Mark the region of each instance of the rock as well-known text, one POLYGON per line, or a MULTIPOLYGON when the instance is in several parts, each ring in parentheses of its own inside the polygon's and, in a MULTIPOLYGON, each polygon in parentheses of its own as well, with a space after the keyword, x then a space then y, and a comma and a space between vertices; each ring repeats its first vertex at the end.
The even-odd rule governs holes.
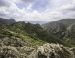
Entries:
POLYGON ((17 49, 13 47, 2 46, 4 47, 0 47, 0 58, 19 58, 20 56, 20 55, 17 49))
POLYGON ((27 42, 26 44, 26 42, 21 40, 21 39, 13 37, 3 37, 5 38, 1 38, 0 41, 0 58, 75 58, 75 48, 64 47, 64 46, 60 44, 56 44, 50 43, 52 44, 47 43, 42 46, 37 46, 39 47, 34 46, 36 47, 30 46, 29 47, 27 42))
POLYGON ((1 47, 0 48, 0 58, 28 58, 28 57, 34 49, 34 48, 23 46, 25 47, 17 47, 7 46, 3 46, 1 47))
POLYGON ((22 39, 15 37, 9 37, 11 38, 7 37, 3 37, 5 38, 0 38, 0 46, 5 46, 3 45, 7 46, 11 46, 18 47, 28 46, 28 43, 24 42, 22 39))
POLYGON ((43 46, 38 47, 38 48, 36 51, 32 52, 31 56, 30 54, 30 58, 75 58, 74 51, 71 51, 75 49, 72 49, 70 51, 70 48, 62 46, 63 45, 57 44, 52 44, 46 43, 48 44, 44 44, 43 46))

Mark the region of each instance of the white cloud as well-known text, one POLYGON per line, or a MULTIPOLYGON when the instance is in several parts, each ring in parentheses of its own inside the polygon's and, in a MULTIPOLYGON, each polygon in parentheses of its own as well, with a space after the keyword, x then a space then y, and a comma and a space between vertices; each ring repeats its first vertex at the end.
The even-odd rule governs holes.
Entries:
POLYGON ((19 0, 8 0, 8 2, 10 3, 6 4, 7 2, 4 1, 6 0, 2 0, 5 2, 3 3, 10 6, 8 7, 4 5, 1 5, 0 10, 0 17, 9 18, 13 18, 17 20, 17 21, 21 20, 21 21, 25 20, 23 21, 48 21, 57 20, 65 18, 75 18, 75 0, 62 0, 64 1, 60 0, 52 0, 48 1, 51 3, 47 6, 47 9, 41 12, 37 11, 39 10, 35 10, 33 9, 32 11, 33 1, 31 0, 22 0, 24 1, 19 0), (20 8, 15 4, 22 2, 23 2, 23 1, 28 3, 29 2, 28 6, 26 7, 20 8))

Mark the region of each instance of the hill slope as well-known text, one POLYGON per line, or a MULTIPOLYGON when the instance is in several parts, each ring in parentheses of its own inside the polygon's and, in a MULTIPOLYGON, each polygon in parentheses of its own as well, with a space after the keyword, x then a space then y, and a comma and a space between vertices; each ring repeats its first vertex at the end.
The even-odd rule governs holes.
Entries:
MULTIPOLYGON (((22 22, 23 21, 18 22, 14 21, 13 23, 8 20, 6 21, 10 23, 6 23, 5 20, 5 19, 3 19, 2 21, 1 19, 0 30, 0 58, 75 58, 75 54, 74 51, 75 53, 75 48, 64 47, 64 46, 63 45, 64 45, 67 43, 65 43, 55 35, 56 34, 50 33, 45 30, 38 24, 34 24, 22 22), (50 43, 60 43, 58 44, 48 44, 50 43), (62 45, 61 45, 59 44, 64 44, 62 45)), ((74 25, 75 24, 71 25, 72 26, 67 28, 70 33, 72 29, 73 31, 74 29, 74 25)), ((61 27, 60 29, 58 28, 59 30, 62 29, 63 31, 62 26, 64 27, 61 23, 61 27)), ((55 33, 57 31, 53 32, 55 33)), ((71 32, 70 34, 72 35, 71 32)), ((58 26, 59 26, 58 24, 57 28, 58 26)))
POLYGON ((75 46, 75 42, 74 44, 75 38, 74 40, 75 36, 74 38, 75 34, 75 31, 74 33, 75 29, 75 19, 65 19, 61 20, 52 22, 42 25, 42 27, 50 33, 51 33, 66 43, 70 45, 71 45, 75 46))
MULTIPOLYGON (((0 27, 1 30, 0 30, 1 33, 0 33, 2 36, 5 36, 8 35, 9 36, 25 37, 25 36, 32 39, 28 39, 26 41, 28 40, 32 42, 32 44, 36 44, 37 45, 36 43, 48 42, 48 43, 60 43, 60 44, 63 44, 63 42, 61 40, 55 37, 54 37, 54 35, 51 34, 48 34, 48 32, 42 28, 39 24, 31 24, 31 23, 25 23, 24 21, 19 21, 19 22, 13 21, 13 20, 6 20, 6 19, 1 19, 0 23, 1 22, 1 24, 0 25, 2 26, 0 27), (30 40, 33 40, 33 41, 30 40), (38 41, 41 41, 41 42, 38 41), (12 23, 10 24, 10 23, 12 23), (35 43, 34 43, 35 42, 35 43)), ((39 44, 40 45, 40 44, 39 44)))

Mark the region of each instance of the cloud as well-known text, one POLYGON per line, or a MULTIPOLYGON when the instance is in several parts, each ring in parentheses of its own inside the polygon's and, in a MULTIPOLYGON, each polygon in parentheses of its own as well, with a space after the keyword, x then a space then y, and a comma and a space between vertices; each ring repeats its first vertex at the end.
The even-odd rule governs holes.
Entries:
POLYGON ((23 21, 50 21, 57 20, 65 18, 75 18, 75 0, 0 0, 0 17, 4 18, 2 17, 7 18, 13 18, 17 20, 17 21, 21 20, 21 21, 25 20, 23 21))
POLYGON ((23 2, 28 3, 34 2, 36 0, 22 0, 23 2))
POLYGON ((41 11, 46 10, 46 9, 49 4, 49 0, 38 0, 33 4, 32 9, 33 9, 41 11), (36 6, 35 7, 35 5, 36 5, 36 6))
POLYGON ((5 6, 9 6, 9 2, 6 0, 0 0, 0 7, 5 6))

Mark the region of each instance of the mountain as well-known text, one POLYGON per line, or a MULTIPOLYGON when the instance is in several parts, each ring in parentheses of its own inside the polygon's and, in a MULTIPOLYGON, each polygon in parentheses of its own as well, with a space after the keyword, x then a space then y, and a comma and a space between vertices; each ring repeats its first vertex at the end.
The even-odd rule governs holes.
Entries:
MULTIPOLYGON (((66 19, 65 21, 63 20, 53 22, 47 23, 49 24, 45 24, 42 26, 46 28, 42 28, 41 25, 37 24, 33 24, 29 22, 24 23, 26 22, 22 21, 20 21, 16 22, 15 20, 11 19, 2 19, 0 20, 1 24, 0 30, 1 28, 0 32, 1 30, 1 35, 2 35, 6 36, 4 35, 12 36, 12 33, 9 33, 12 32, 15 34, 17 34, 29 37, 32 38, 29 40, 34 40, 34 44, 32 41, 32 45, 37 44, 35 45, 39 44, 35 42, 38 41, 40 43, 39 41, 43 41, 41 43, 45 42, 50 43, 57 43, 68 46, 68 45, 65 41, 64 43, 64 39, 66 41, 68 40, 66 39, 69 35, 68 30, 70 33, 69 28, 71 31, 71 28, 64 25, 68 25, 64 23, 65 22, 67 22, 68 20, 66 19)), ((69 24, 71 20, 69 18, 69 22, 67 23, 69 24)), ((16 35, 14 35, 18 37, 20 36, 16 35)), ((70 34, 72 35, 71 32, 70 34)), ((72 22, 74 22, 73 20, 72 22)), ((74 44, 73 42, 72 44, 74 44)), ((74 34, 73 35, 74 37, 74 34)))
POLYGON ((74 37, 75 39, 75 31, 74 33, 75 29, 75 19, 62 19, 62 20, 50 22, 42 25, 42 27, 46 30, 51 34, 51 33, 66 43, 70 45, 74 45, 73 46, 75 45, 74 41, 75 41, 74 37))
MULTIPOLYGON (((74 25, 75 20, 73 19, 65 19, 57 21, 55 21, 45 24, 44 23, 41 28, 41 25, 37 24, 33 24, 29 22, 24 23, 26 22, 22 21, 20 21, 16 22, 15 20, 11 19, 2 19, 1 17, 0 22, 0 27, 1 25, 0 29, 2 30, 0 30, 3 34, 2 35, 6 34, 7 35, 9 36, 12 35, 10 32, 16 33, 24 36, 28 36, 29 37, 33 39, 31 40, 34 40, 36 45, 37 45, 36 41, 39 41, 51 43, 57 43, 67 46, 74 46, 75 45, 74 40, 75 42, 74 37, 75 39, 74 33, 75 29, 74 31, 75 27, 74 28, 75 23, 74 25), (67 44, 68 43, 70 44, 67 44)), ((19 37, 20 36, 16 35, 17 36, 19 37)), ((33 46, 33 41, 32 44, 33 46)))
POLYGON ((28 22, 27 24, 27 22, 25 23, 24 21, 20 21, 16 22, 15 20, 9 19, 2 19, 1 17, 0 22, 0 58, 75 58, 75 49, 73 46, 71 49, 71 46, 75 43, 72 41, 75 41, 70 39, 69 35, 70 36, 71 34, 72 38, 73 38, 74 34, 73 34, 75 27, 74 28, 75 24, 71 24, 71 26, 67 27, 66 28, 65 24, 57 23, 50 23, 53 25, 51 25, 52 27, 50 28, 54 29, 54 33, 52 29, 49 33, 48 30, 50 29, 46 30, 44 29, 46 28, 42 28, 41 25, 37 24, 33 24, 28 22), (62 38, 56 37, 60 35, 57 35, 55 33, 62 35, 61 34, 63 31, 66 35, 65 34, 63 38, 61 37, 62 38), (68 43, 67 39, 71 40, 68 43), (72 45, 69 43, 72 42, 72 45))
MULTIPOLYGON (((33 40, 32 43, 33 46, 34 44, 36 45, 41 42, 38 41, 43 41, 41 43, 45 42, 52 43, 58 43, 63 44, 63 42, 59 39, 53 36, 55 35, 51 34, 50 34, 45 30, 38 24, 33 24, 28 22, 27 24, 27 22, 25 23, 24 21, 20 21, 16 22, 15 20, 9 19, 1 19, 0 21, 1 25, 0 29, 2 30, 0 30, 1 34, 0 32, 1 37, 6 36, 6 37, 9 36, 9 37, 14 35, 14 36, 20 37, 20 35, 29 37, 30 39, 31 37, 30 41, 33 40), (14 34, 18 34, 16 35, 14 34), (33 41, 34 41, 34 42, 33 43, 33 41), (38 42, 38 43, 37 44, 37 42, 38 42), (18 35, 19 34, 19 36, 18 35)), ((40 43, 39 45, 41 45, 40 43)))
POLYGON ((15 22, 17 22, 13 19, 6 19, 0 18, 0 24, 11 24, 15 22))
POLYGON ((28 34, 33 38, 37 38, 44 41, 51 43, 53 42, 54 43, 59 43, 57 42, 62 43, 60 39, 56 38, 51 34, 48 34, 48 32, 42 28, 39 24, 35 24, 22 22, 17 22, 8 26, 9 29, 18 33, 24 33, 22 34, 27 33, 28 34))
POLYGON ((62 23, 67 27, 72 24, 75 23, 75 19, 63 19, 58 21, 61 23, 62 23))

